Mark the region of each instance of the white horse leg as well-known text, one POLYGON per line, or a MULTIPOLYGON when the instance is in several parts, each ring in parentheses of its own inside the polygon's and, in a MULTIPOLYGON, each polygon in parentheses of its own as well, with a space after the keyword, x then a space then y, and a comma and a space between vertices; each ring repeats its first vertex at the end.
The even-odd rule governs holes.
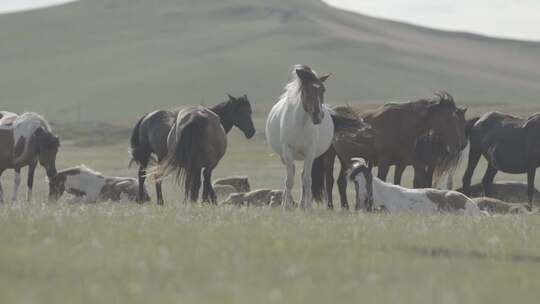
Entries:
POLYGON ((304 166, 302 180, 302 193, 300 207, 306 209, 312 209, 312 193, 311 189, 312 185, 312 176, 311 176, 314 158, 310 156, 306 156, 304 162, 304 166))
POLYGON ((14 188, 12 196, 12 201, 17 201, 18 196, 18 192, 21 181, 21 178, 20 169, 15 169, 14 184, 14 188))
POLYGON ((284 193, 282 200, 282 207, 285 208, 292 206, 293 202, 292 191, 294 184, 295 168, 293 155, 289 149, 285 147, 283 150, 282 162, 283 162, 286 168, 286 175, 284 193))

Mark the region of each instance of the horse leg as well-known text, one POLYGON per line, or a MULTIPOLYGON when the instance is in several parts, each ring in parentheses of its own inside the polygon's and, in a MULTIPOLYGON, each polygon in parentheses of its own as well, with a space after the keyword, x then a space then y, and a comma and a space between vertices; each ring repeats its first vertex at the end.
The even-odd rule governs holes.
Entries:
POLYGON ((13 202, 17 201, 18 195, 18 191, 21 181, 21 176, 20 171, 21 173, 21 168, 15 168, 14 171, 15 171, 14 182, 14 187, 12 196, 12 200, 13 202))
MULTIPOLYGON (((139 169, 138 172, 138 189, 137 202, 139 203, 143 203, 144 201, 144 185, 146 177, 146 170, 148 163, 150 155, 147 156, 149 157, 145 157, 140 163, 139 169)), ((157 197, 158 202, 159 204, 159 195, 157 192, 158 199, 157 197)), ((157 189, 157 179, 156 181, 156 191, 157 189)))
POLYGON ((448 172, 447 181, 447 188, 448 190, 452 190, 453 188, 453 181, 454 175, 456 171, 456 167, 452 167, 448 172))
MULTIPOLYGON (((159 205, 164 205, 164 202, 162 190, 162 176, 160 175, 156 175, 155 178, 155 187, 156 191, 157 203, 159 205)), ((142 194, 140 193, 139 194, 141 198, 143 198, 144 194, 144 187, 143 190, 142 194)), ((140 187, 139 190, 140 191, 140 187)), ((142 203, 142 199, 141 200, 142 203)))
MULTIPOLYGON (((462 180, 463 184, 463 193, 466 195, 470 195, 470 191, 471 179, 474 171, 479 161, 481 156, 481 152, 480 149, 475 147, 471 145, 469 152, 467 168, 465 172, 462 180)), ((472 140, 471 143, 472 145, 472 140)))
POLYGON ((536 168, 529 168, 528 172, 527 173, 528 193, 528 201, 530 210, 532 210, 533 204, 533 198, 535 190, 535 178, 536 168))
MULTIPOLYGON (((0 180, 0 203, 4 203, 4 196, 3 189, 1 183, 1 177, 0 180)), ((1 176, 5 169, 0 169, 0 178, 1 176)))
POLYGON ((340 163, 341 165, 337 183, 340 196, 341 204, 341 208, 344 210, 349 210, 349 207, 347 195, 347 170, 349 166, 348 162, 345 161, 340 158, 340 163))
MULTIPOLYGON (((335 156, 335 153, 329 153, 325 159, 325 184, 326 190, 327 206, 329 209, 333 209, 333 191, 334 177, 333 172, 336 154, 335 156)), ((331 148, 332 150, 333 152, 333 148, 331 148)))
POLYGON ((386 181, 387 176, 389 171, 390 165, 390 163, 384 160, 380 160, 379 162, 378 171, 378 178, 382 180, 382 181, 386 181))
POLYGON ((488 163, 488 167, 482 180, 483 189, 484 191, 484 195, 488 197, 491 195, 491 187, 493 183, 494 178, 496 175, 498 171, 493 165, 489 164, 488 163))
POLYGON ((312 203, 313 199, 311 190, 312 184, 312 178, 311 174, 314 160, 315 159, 314 155, 310 155, 305 157, 304 162, 304 166, 302 174, 303 179, 302 183, 303 185, 303 189, 301 199, 301 208, 308 209, 312 209, 312 203))
POLYGON ((283 191, 282 206, 284 208, 288 208, 292 205, 293 201, 292 194, 292 189, 294 185, 294 180, 295 170, 294 159, 291 153, 287 147, 284 147, 283 150, 282 162, 283 162, 286 168, 286 175, 284 193, 283 191))
POLYGON ((35 170, 37 165, 37 162, 32 162, 34 163, 29 164, 27 176, 27 195, 26 199, 28 203, 29 202, 32 200, 33 192, 33 187, 35 170))
POLYGON ((217 205, 217 198, 212 185, 212 177, 211 179, 213 168, 208 168, 208 167, 204 169, 203 174, 204 179, 203 190, 203 202, 209 202, 214 205, 217 205))
POLYGON ((394 174, 394 184, 396 185, 400 185, 401 183, 401 179, 404 171, 406 167, 407 166, 402 163, 400 163, 395 165, 394 174))

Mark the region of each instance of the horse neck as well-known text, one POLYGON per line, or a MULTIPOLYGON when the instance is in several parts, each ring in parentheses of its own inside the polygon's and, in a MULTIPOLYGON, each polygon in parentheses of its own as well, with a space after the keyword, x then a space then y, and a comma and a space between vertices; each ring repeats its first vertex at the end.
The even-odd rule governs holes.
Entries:
POLYGON ((231 102, 230 101, 227 101, 220 103, 210 108, 213 112, 217 114, 220 118, 221 123, 226 133, 228 133, 232 128, 234 124, 232 117, 232 115, 230 109, 231 102))

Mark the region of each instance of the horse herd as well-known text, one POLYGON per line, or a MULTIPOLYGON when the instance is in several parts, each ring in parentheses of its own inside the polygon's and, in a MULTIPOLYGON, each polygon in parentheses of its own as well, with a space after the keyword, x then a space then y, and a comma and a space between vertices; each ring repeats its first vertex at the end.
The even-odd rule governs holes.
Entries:
MULTIPOLYGON (((269 145, 280 158, 285 168, 285 186, 283 191, 268 190, 232 195, 235 200, 243 200, 253 196, 268 196, 287 209, 295 204, 292 194, 295 174, 295 161, 303 161, 302 188, 299 207, 309 209, 314 201, 327 201, 328 208, 333 208, 334 163, 337 157, 341 166, 337 182, 342 208, 348 209, 347 184, 351 181, 355 187, 356 209, 418 212, 458 212, 468 214, 482 214, 481 209, 494 209, 495 204, 503 203, 492 199, 474 200, 467 197, 471 192, 471 177, 482 155, 489 163, 482 181, 483 194, 487 197, 492 194, 493 180, 498 171, 514 174, 527 173, 527 196, 530 208, 533 201, 535 172, 540 163, 540 112, 524 119, 494 111, 471 119, 465 119, 467 108, 457 106, 451 95, 445 92, 437 92, 433 98, 397 103, 388 103, 375 109, 365 110, 349 106, 328 107, 324 102, 325 84, 330 75, 319 75, 307 65, 294 65, 292 76, 283 93, 268 115, 265 133, 269 145), (448 190, 453 188, 452 182, 455 169, 468 142, 470 147, 467 169, 463 178, 463 188, 458 191, 435 189, 441 176, 448 174, 448 190), (404 169, 410 165, 414 168, 414 190, 399 186, 404 169), (390 166, 394 166, 394 184, 387 183, 386 179, 390 166), (378 167, 377 177, 372 175, 372 167, 378 167)), ((229 95, 228 100, 211 107, 195 106, 172 110, 158 110, 142 115, 134 127, 130 139, 131 163, 139 166, 137 178, 107 177, 83 165, 57 172, 55 162, 60 140, 42 116, 29 112, 19 115, 8 112, 0 112, 0 174, 8 168, 15 169, 15 183, 13 199, 17 199, 21 167, 28 166, 28 201, 32 198, 33 175, 38 162, 45 168, 49 182, 49 199, 55 201, 66 191, 88 201, 117 200, 125 194, 130 199, 142 202, 150 200, 144 185, 147 176, 154 176, 158 204, 164 204, 161 184, 163 177, 174 174, 178 183, 183 185, 186 200, 198 201, 202 185, 202 202, 217 203, 217 196, 212 183, 212 173, 225 153, 227 146, 227 133, 234 127, 240 129, 248 140, 255 135, 251 105, 246 95, 235 97, 229 95)), ((0 202, 4 199, 0 183, 0 202)))

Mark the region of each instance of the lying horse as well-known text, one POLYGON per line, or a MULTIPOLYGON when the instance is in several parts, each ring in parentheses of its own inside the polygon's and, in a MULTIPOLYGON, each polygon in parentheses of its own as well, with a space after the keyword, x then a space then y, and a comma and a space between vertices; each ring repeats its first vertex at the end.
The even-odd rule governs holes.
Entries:
MULTIPOLYGON (((168 136, 172 129, 183 125, 176 126, 181 109, 171 111, 165 110, 159 110, 145 114, 139 120, 133 129, 130 141, 132 161, 139 165, 138 176, 140 189, 138 193, 142 196, 143 188, 147 173, 146 170, 154 154, 157 158, 157 163, 163 163, 169 152, 168 137, 171 142, 177 139, 168 136)), ((206 146, 209 150, 218 149, 224 149, 219 153, 224 153, 227 139, 220 135, 222 131, 226 134, 235 126, 241 129, 247 139, 251 138, 255 133, 255 128, 252 119, 252 111, 250 103, 246 95, 238 98, 229 95, 228 100, 205 110, 189 108, 193 112, 207 112, 202 116, 212 116, 217 125, 212 124, 213 131, 222 143, 212 149, 206 146)), ((187 145, 183 149, 190 149, 195 157, 203 146, 192 147, 192 143, 184 141, 189 140, 197 140, 197 144, 211 145, 212 143, 204 143, 199 140, 202 132, 202 126, 195 128, 193 123, 189 122, 190 128, 195 130, 181 139, 187 145)), ((160 178, 158 177, 155 182, 157 201, 158 205, 164 203, 160 178)), ((212 168, 208 167, 205 171, 205 181, 211 174, 212 168)), ((195 175, 199 175, 196 179, 200 180, 200 172, 191 172, 195 175)), ((200 181, 194 185, 195 189, 200 187, 200 181)), ((201 169, 193 168, 199 171, 201 169)))
POLYGON ((524 205, 515 203, 509 203, 498 199, 487 197, 478 197, 471 200, 476 203, 479 208, 490 213, 505 214, 528 214, 531 212, 524 205))
POLYGON ((282 196, 283 198, 283 190, 263 189, 259 189, 250 192, 244 193, 232 193, 223 204, 227 205, 244 206, 253 206, 262 207, 266 206, 275 207, 281 206, 282 196))
MULTIPOLYGON (((84 165, 74 167, 59 171, 50 181, 50 186, 53 190, 53 199, 56 201, 66 192, 86 201, 84 202, 111 201, 117 201, 124 200, 135 201, 138 196, 139 185, 136 178, 106 176, 89 168, 84 165)), ((150 199, 146 189, 144 189, 143 200, 149 201, 150 199)))
POLYGON ((249 180, 247 176, 228 176, 230 177, 219 178, 215 180, 213 184, 214 186, 221 185, 229 185, 235 188, 237 190, 234 192, 247 192, 251 191, 249 180))
MULTIPOLYGON (((48 122, 41 115, 31 112, 27 112, 19 115, 9 112, 2 112, 0 120, 0 175, 7 169, 12 168, 16 171, 13 197, 13 201, 17 200, 17 194, 20 183, 20 169, 25 166, 29 166, 28 173, 27 184, 28 188, 27 197, 28 202, 32 199, 32 193, 35 170, 38 162, 45 168, 47 176, 50 180, 56 173, 56 157, 60 144, 58 136, 54 134, 48 122)), ((0 202, 3 202, 3 191, 0 183, 0 202)), ((51 189, 49 189, 49 196, 51 196, 51 189)))
POLYGON ((473 126, 470 133, 470 148, 467 168, 463 178, 463 190, 467 196, 470 192, 471 178, 481 156, 485 157, 488 162, 487 169, 482 180, 485 196, 491 196, 493 181, 498 171, 513 174, 519 174, 526 173, 528 187, 527 192, 529 205, 532 207, 534 192, 534 185, 536 169, 540 164, 540 112, 525 119, 498 112, 491 112, 483 115, 473 126))
MULTIPOLYGON (((504 181, 492 183, 490 197, 498 199, 503 201, 515 203, 522 203, 527 202, 528 199, 527 195, 527 191, 528 185, 523 183, 518 182, 504 181)), ((481 197, 485 196, 483 187, 482 183, 478 183, 470 186, 468 196, 472 198, 481 197)), ((540 192, 535 187, 534 192, 533 203, 540 206, 540 192)), ((463 187, 456 190, 463 193, 463 187)))
POLYGON ((441 212, 462 213, 469 215, 481 215, 483 213, 473 201, 464 195, 458 192, 449 190, 440 190, 428 188, 422 189, 408 189, 400 186, 387 183, 376 177, 372 176, 371 169, 362 158, 354 158, 352 168, 349 174, 349 179, 354 183, 356 190, 356 209, 384 209, 391 213, 402 212, 433 213, 441 212))

